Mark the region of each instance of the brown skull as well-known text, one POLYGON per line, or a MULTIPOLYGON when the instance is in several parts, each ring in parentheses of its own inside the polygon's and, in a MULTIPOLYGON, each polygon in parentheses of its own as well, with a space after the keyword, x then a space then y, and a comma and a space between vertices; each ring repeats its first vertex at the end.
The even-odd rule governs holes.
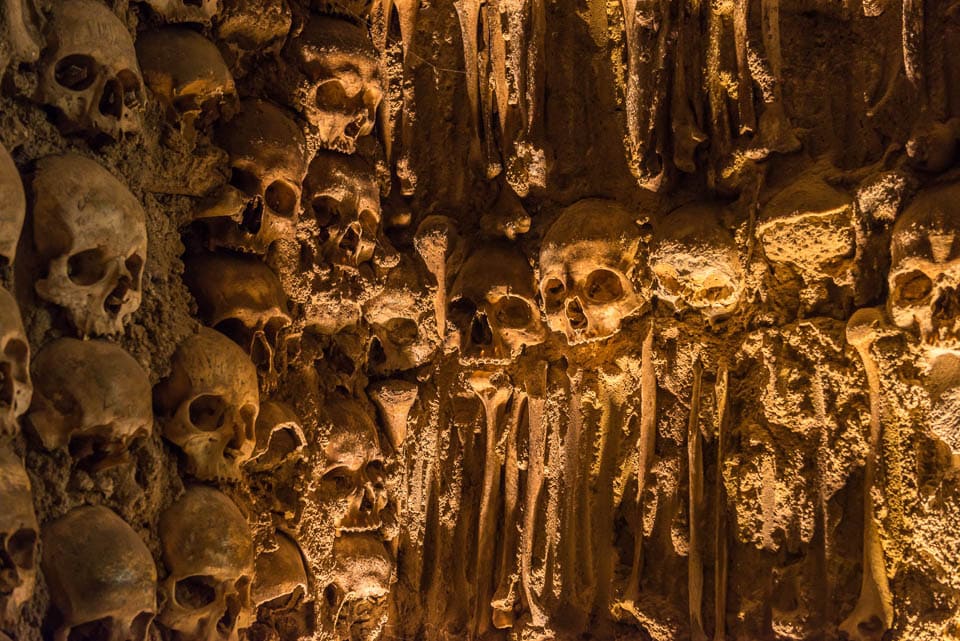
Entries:
POLYGON ((249 462, 249 467, 255 471, 271 471, 293 459, 306 445, 306 438, 299 418, 291 407, 284 403, 273 401, 265 401, 261 403, 256 425, 256 448, 249 462))
POLYGON ((33 391, 33 386, 30 375, 30 349, 24 330, 19 309, 15 300, 9 292, 0 287, 0 436, 19 432, 18 418, 26 412, 30 405, 33 391))
POLYGON ((170 23, 194 23, 209 24, 213 18, 217 16, 220 9, 220 0, 144 0, 154 11, 170 23))
POLYGON ((332 552, 334 564, 333 579, 324 589, 324 598, 334 631, 334 638, 353 641, 374 641, 380 638, 388 615, 387 604, 390 586, 393 579, 393 561, 380 539, 368 534, 350 534, 336 539, 332 552))
POLYGON ((276 549, 260 553, 257 557, 255 566, 256 570, 252 593, 254 602, 257 606, 272 609, 287 608, 306 595, 308 584, 306 569, 300 547, 293 538, 281 531, 276 531, 276 549))
POLYGON ((6 259, 7 263, 12 265, 15 258, 17 245, 24 222, 26 211, 26 199, 20 175, 14 162, 4 147, 0 143, 0 257, 6 259))
POLYGON ((34 510, 30 480, 20 459, 7 444, 0 444, 0 504, 3 508, 0 512, 0 626, 13 625, 19 621, 22 606, 33 597, 37 569, 39 533, 39 527, 34 510))

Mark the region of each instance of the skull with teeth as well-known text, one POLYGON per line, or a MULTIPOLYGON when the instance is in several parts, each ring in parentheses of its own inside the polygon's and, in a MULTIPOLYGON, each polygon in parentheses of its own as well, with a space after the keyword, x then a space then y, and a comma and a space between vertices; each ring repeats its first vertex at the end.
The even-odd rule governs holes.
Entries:
POLYGON ((918 196, 903 213, 894 226, 891 241, 891 265, 888 277, 890 293, 887 304, 888 314, 898 327, 916 332, 924 345, 935 350, 960 351, 960 248, 960 182, 932 188, 918 196))
POLYGON ((87 638, 144 641, 156 612, 157 571, 152 555, 137 533, 113 511, 103 506, 78 507, 43 529, 43 572, 50 590, 52 603, 61 615, 61 621, 53 637, 54 641, 64 641, 75 638, 87 638))
POLYGON ((324 599, 335 639, 355 641, 374 641, 380 637, 388 615, 387 600, 393 576, 393 561, 380 539, 368 534, 349 534, 335 540, 332 554, 334 566, 331 581, 324 590, 324 599))
POLYGON ((255 423, 259 410, 259 393, 256 368, 244 352, 232 341, 214 330, 200 327, 199 332, 181 343, 174 355, 171 376, 155 388, 156 401, 167 417, 163 435, 186 454, 189 469, 198 479, 207 480, 239 477, 239 465, 249 459, 255 446, 255 423))
POLYGON ((42 58, 38 99, 57 111, 59 128, 66 134, 75 133, 118 140, 123 134, 139 132, 141 125, 141 114, 145 100, 144 86, 133 43, 125 24, 102 3, 95 0, 66 0, 57 3, 46 30, 47 47, 42 58))
POLYGON ((287 45, 289 55, 301 73, 301 80, 289 91, 288 104, 298 106, 307 120, 317 129, 320 147, 348 154, 355 153, 358 138, 369 135, 374 127, 378 107, 382 98, 378 56, 365 27, 332 16, 314 15, 298 36, 287 45))
POLYGON ((18 418, 27 410, 30 405, 33 388, 30 376, 30 349, 24 330, 19 309, 15 300, 9 292, 0 287, 0 436, 18 432, 18 418))
POLYGON ((5 258, 8 264, 13 264, 17 245, 25 218, 26 202, 24 190, 18 170, 13 160, 4 147, 0 143, 0 204, 0 249, 0 257, 5 258))
POLYGON ((619 331, 622 320, 639 310, 644 302, 631 280, 640 248, 641 235, 636 216, 614 201, 595 199, 586 199, 567 207, 547 231, 540 252, 540 289, 550 329, 564 333, 569 344, 574 344, 606 338, 619 331))
POLYGON ((121 348, 105 341, 82 341, 72 338, 61 338, 46 346, 38 355, 33 363, 35 389, 28 421, 48 449, 68 446, 75 460, 90 460, 99 468, 124 460, 128 446, 134 439, 152 434, 153 424, 150 383, 146 373, 137 361, 121 348))
POLYGON ((213 18, 220 12, 220 0, 144 0, 152 9, 169 23, 192 23, 209 24, 213 18))
POLYGON ((34 510, 30 480, 19 457, 6 444, 0 444, 0 504, 3 508, 0 512, 0 625, 14 624, 19 620, 22 606, 32 598, 36 579, 39 535, 39 528, 34 510))
POLYGON ((348 156, 331 152, 319 152, 311 163, 304 184, 304 210, 312 212, 319 237, 326 239, 323 253, 330 262, 354 266, 367 262, 372 258, 378 241, 381 216, 379 187, 374 167, 357 156, 348 156))
POLYGON ((39 256, 46 265, 46 273, 34 286, 41 298, 65 308, 72 322, 83 337, 93 334, 116 334, 123 331, 125 321, 140 306, 142 275, 147 253, 145 213, 139 202, 127 188, 96 162, 73 154, 42 159, 33 185, 34 195, 33 236, 39 256))
POLYGON ((485 245, 468 257, 459 272, 451 290, 448 316, 457 327, 461 364, 508 363, 522 352, 524 347, 539 344, 544 340, 546 332, 536 300, 535 278, 531 266, 517 248, 507 244, 485 245))
POLYGON ((184 496, 161 515, 159 533, 163 559, 169 573, 160 586, 162 608, 157 622, 174 632, 174 638, 186 641, 238 641, 241 631, 252 623, 254 611, 251 592, 254 574, 254 559, 252 537, 244 516, 230 499, 215 489, 204 486, 195 486, 186 490, 184 496))

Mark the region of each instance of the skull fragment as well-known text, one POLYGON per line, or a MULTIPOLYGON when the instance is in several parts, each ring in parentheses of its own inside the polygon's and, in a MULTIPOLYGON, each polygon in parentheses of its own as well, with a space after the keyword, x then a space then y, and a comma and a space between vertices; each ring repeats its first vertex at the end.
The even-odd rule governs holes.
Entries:
POLYGON ((77 508, 44 527, 42 569, 50 590, 52 604, 60 614, 60 622, 54 634, 53 641, 66 641, 73 638, 109 639, 128 641, 144 641, 156 611, 157 571, 152 555, 138 535, 127 523, 111 510, 102 506, 85 506, 77 508))
POLYGON ((96 162, 74 154, 47 158, 41 161, 33 186, 35 198, 33 221, 33 237, 40 259, 46 266, 46 272, 34 287, 41 298, 65 308, 71 321, 83 338, 93 334, 116 334, 123 331, 125 321, 140 305, 143 270, 146 258, 147 242, 144 209, 127 188, 96 162))
POLYGON ((36 579, 39 535, 39 528, 33 506, 33 499, 30 480, 19 457, 5 444, 0 444, 0 504, 3 508, 0 512, 0 626, 12 625, 19 621, 22 606, 32 598, 36 579))
POLYGON ((644 301, 631 280, 640 245, 640 232, 635 216, 613 200, 587 199, 568 207, 546 232, 540 252, 540 289, 550 329, 564 333, 570 345, 606 338, 618 332, 623 320, 640 309, 644 301))
POLYGON ((144 85, 132 39, 123 22, 102 3, 95 0, 66 0, 56 3, 45 32, 47 46, 42 56, 38 100, 56 110, 58 126, 64 134, 76 134, 118 140, 125 134, 139 132, 145 97, 144 85))
POLYGON ((355 641, 374 641, 380 637, 388 616, 387 601, 393 573, 393 561, 380 539, 369 534, 350 534, 339 538, 334 542, 333 551, 334 568, 331 581, 325 588, 323 593, 334 631, 334 638, 355 641))
POLYGON ((69 446, 73 460, 83 460, 100 468, 124 461, 128 447, 134 439, 147 436, 152 432, 153 420, 150 383, 147 374, 137 361, 119 346, 103 341, 83 341, 72 338, 61 338, 48 345, 37 355, 32 364, 35 389, 28 420, 47 449, 69 446))
POLYGON ((16 166, 6 149, 0 143, 0 257, 6 259, 7 263, 12 265, 15 258, 17 245, 25 219, 26 201, 22 182, 16 166))
POLYGON ((157 621, 173 632, 175 638, 184 641, 238 641, 240 632, 252 623, 254 609, 251 593, 254 571, 254 558, 251 534, 244 516, 230 499, 215 489, 204 486, 195 486, 187 489, 183 496, 160 516, 159 534, 163 558, 169 574, 160 584, 161 608, 157 621))
POLYGON ((187 338, 174 353, 171 376, 155 388, 155 400, 167 417, 162 434, 181 449, 186 456, 188 471, 201 480, 230 479, 239 477, 239 466, 250 458, 255 446, 255 424, 259 409, 259 393, 256 369, 243 350, 228 338, 209 328, 200 328, 198 333, 187 338))
POLYGON ((276 549, 260 553, 257 557, 255 565, 255 579, 252 590, 253 602, 259 607, 266 607, 270 609, 282 609, 294 606, 298 600, 304 597, 308 588, 307 576, 302 553, 297 543, 286 533, 276 531, 276 549))
POLYGON ((290 460, 306 446, 306 439, 300 420, 292 408, 284 403, 273 401, 263 401, 261 405, 256 424, 256 447, 248 465, 255 471, 267 471, 275 469, 290 460))
POLYGON ((213 18, 217 16, 220 9, 220 0, 144 0, 152 9, 169 23, 192 23, 209 24, 213 18))
POLYGON ((19 432, 18 418, 26 412, 30 405, 33 389, 30 373, 30 349, 24 330, 19 309, 13 296, 4 289, 0 288, 0 436, 19 432))

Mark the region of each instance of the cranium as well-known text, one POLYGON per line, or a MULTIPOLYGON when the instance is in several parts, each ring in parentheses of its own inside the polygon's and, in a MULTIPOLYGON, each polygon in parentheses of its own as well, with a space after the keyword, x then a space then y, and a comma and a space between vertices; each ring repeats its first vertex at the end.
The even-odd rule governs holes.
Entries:
POLYGON ((525 346, 536 345, 544 340, 546 332, 536 300, 536 286, 533 271, 526 259, 514 246, 506 244, 485 245, 468 257, 459 272, 451 290, 448 317, 457 325, 461 364, 504 364, 519 356, 525 346))
MULTIPOLYGON (((277 53, 292 25, 292 13, 286 0, 225 0, 223 9, 216 24, 218 41, 231 51, 234 58, 238 59, 250 54, 277 53)), ((241 70, 245 65, 237 65, 241 70)))
POLYGON ((554 331, 562 331, 570 344, 605 338, 619 331, 622 320, 638 310, 644 302, 630 281, 640 245, 640 230, 633 215, 615 201, 587 199, 568 207, 546 232, 540 252, 540 290, 550 328, 554 331))
POLYGON ((891 265, 888 277, 890 293, 887 304, 887 310, 892 320, 898 327, 915 331, 925 346, 939 350, 960 351, 960 248, 960 184, 955 183, 930 189, 917 197, 908 207, 895 224, 891 239, 891 265))
POLYGON ((249 462, 249 467, 255 471, 267 471, 275 469, 289 460, 304 448, 306 440, 300 421, 293 409, 285 403, 264 400, 261 404, 256 424, 256 448, 249 462))
POLYGON ((35 389, 28 420, 46 448, 68 447, 76 460, 91 458, 99 466, 108 465, 122 459, 130 443, 136 438, 150 435, 153 427, 151 388, 147 374, 137 361, 119 346, 103 341, 83 341, 72 338, 61 338, 48 345, 37 355, 32 364, 35 389))
POLYGON ((324 598, 331 617, 336 639, 349 639, 353 641, 374 641, 379 638, 387 617, 387 602, 393 571, 393 561, 380 539, 368 534, 349 534, 335 540, 332 553, 334 564, 333 579, 324 589, 324 598))
POLYGON ((388 505, 384 474, 384 463, 377 430, 372 419, 356 401, 338 398, 328 402, 325 408, 326 438, 323 447, 324 463, 321 480, 317 493, 317 502, 325 507, 336 534, 378 531, 382 524, 381 512, 388 505))
POLYGON ((276 531, 277 548, 268 552, 261 552, 257 557, 255 565, 255 578, 252 591, 253 601, 258 607, 264 606, 271 609, 287 608, 293 605, 307 593, 308 581, 302 553, 297 543, 285 533, 276 531))
POLYGON ((218 129, 216 137, 218 142, 230 155, 232 174, 230 182, 209 206, 202 207, 195 217, 207 229, 210 248, 222 247, 264 255, 274 242, 282 238, 293 238, 300 205, 301 185, 306 169, 306 143, 298 125, 279 108, 261 100, 244 100, 239 115, 218 129))
POLYGON ((239 637, 239 631, 249 626, 253 618, 253 606, 251 592, 254 570, 253 542, 246 520, 234 503, 219 491, 205 486, 195 486, 187 489, 183 496, 160 516, 159 533, 163 558, 169 573, 160 586, 162 608, 157 621, 174 632, 175 638, 184 641, 236 641, 239 637))
POLYGON ((69 638, 81 638, 144 641, 156 611, 157 570, 152 555, 136 532, 112 510, 102 506, 82 506, 44 527, 42 569, 50 591, 51 601, 61 617, 53 637, 54 641, 65 641, 69 638))
POLYGON ((144 0, 154 11, 170 23, 196 23, 209 24, 212 19, 217 16, 220 9, 220 0, 144 0))
POLYGON ((82 156, 71 154, 47 158, 41 161, 33 186, 35 198, 33 221, 34 242, 47 273, 34 285, 41 298, 65 308, 71 320, 81 335, 121 333, 128 317, 140 307, 141 285, 147 249, 145 214, 139 202, 125 186, 97 163, 82 156))
POLYGON ((651 270, 656 279, 655 288, 657 296, 678 310, 688 307, 698 311, 711 321, 730 314, 738 304, 744 285, 744 274, 733 238, 719 223, 718 208, 710 204, 693 203, 670 213, 656 229, 649 259, 651 270))
POLYGON ((187 259, 184 279, 197 301, 200 317, 205 324, 216 329, 238 343, 248 354, 261 371, 272 375, 274 371, 274 356, 280 343, 283 330, 290 325, 291 319, 287 311, 287 300, 278 278, 262 261, 257 258, 222 254, 204 254, 187 259))
POLYGON ((19 457, 5 444, 0 444, 0 504, 3 508, 0 512, 0 625, 11 625, 19 621, 21 607, 32 598, 36 579, 39 533, 39 528, 33 506, 33 498, 29 478, 19 457))
POLYGON ((19 430, 17 420, 29 408, 33 389, 30 373, 30 349, 24 330, 19 309, 15 300, 9 292, 0 287, 0 435, 15 433, 19 430))
POLYGON ((363 305, 363 313, 374 334, 369 344, 368 365, 373 373, 382 374, 413 369, 427 362, 435 352, 439 344, 436 323, 424 268, 413 258, 404 255, 400 264, 391 270, 383 290, 363 305))
POLYGON ((233 78, 216 46, 197 32, 183 27, 168 27, 158 31, 148 31, 139 36, 135 46, 146 83, 166 109, 169 119, 179 122, 181 134, 191 141, 198 125, 201 130, 207 130, 221 115, 232 116, 238 109, 238 98, 233 78))
POLYGON ((4 147, 0 143, 0 204, 0 249, 0 257, 5 258, 8 264, 13 264, 15 257, 17 245, 25 218, 26 202, 22 181, 14 161, 4 147))
POLYGON ((306 119, 318 129, 319 144, 324 148, 351 154, 355 152, 357 139, 370 134, 375 124, 377 110, 382 97, 378 58, 365 27, 329 16, 314 15, 296 38, 287 45, 295 64, 303 77, 288 97, 291 105, 297 106, 306 119))
POLYGON ((205 480, 238 477, 240 464, 249 459, 255 446, 255 423, 259 409, 259 394, 256 369, 245 353, 232 341, 214 330, 201 327, 198 333, 187 338, 174 353, 171 376, 155 388, 155 400, 168 417, 162 434, 181 449, 186 456, 189 470, 198 478, 205 480))
POLYGON ((78 133, 117 140, 124 134, 138 132, 141 126, 141 114, 145 100, 144 87, 132 39, 123 22, 103 4, 94 0, 65 0, 56 4, 45 31, 47 45, 41 63, 38 99, 58 111, 58 125, 64 134, 78 133))
POLYGON ((304 184, 304 209, 313 213, 320 238, 325 240, 324 253, 328 261, 355 266, 368 261, 373 257, 378 238, 381 218, 379 187, 374 167, 357 156, 347 156, 337 153, 320 151, 311 163, 304 184))

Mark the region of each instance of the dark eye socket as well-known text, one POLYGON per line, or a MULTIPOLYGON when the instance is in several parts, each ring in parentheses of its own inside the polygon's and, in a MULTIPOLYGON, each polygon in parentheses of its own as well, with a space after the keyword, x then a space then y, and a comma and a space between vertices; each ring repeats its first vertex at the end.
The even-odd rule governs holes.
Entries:
POLYGON ((37 532, 31 529, 23 528, 14 533, 7 541, 7 551, 15 565, 20 568, 29 569, 33 567, 36 555, 37 532))
POLYGON ((260 180, 253 172, 240 168, 232 168, 230 184, 247 195, 254 195, 259 193, 260 185, 260 180))
POLYGON ((138 254, 134 254, 126 258, 125 265, 131 276, 134 281, 138 281, 143 267, 143 260, 138 254))
POLYGON ((520 328, 528 326, 533 319, 533 311, 530 304, 525 300, 516 296, 506 296, 497 301, 495 311, 495 315, 498 322, 502 327, 511 328, 520 328))
POLYGON ((96 72, 96 62, 90 55, 74 54, 61 59, 55 66, 54 74, 56 82, 65 88, 74 91, 82 91, 88 89, 95 80, 96 72))
POLYGON ((227 407, 224 401, 220 396, 210 395, 200 395, 190 403, 189 410, 190 422, 198 429, 204 431, 215 431, 219 429, 223 426, 226 416, 226 411, 227 407))
POLYGON ((316 105, 322 109, 336 109, 344 107, 348 103, 348 98, 346 92, 342 83, 335 78, 319 84, 316 94, 316 105))
POLYGON ((175 584, 175 599, 180 606, 194 610, 198 610, 213 603, 216 598, 216 582, 213 577, 196 575, 182 579, 175 584))
POLYGON ((106 257, 100 247, 79 252, 68 258, 67 272, 69 279, 77 285, 88 286, 95 284, 104 278, 106 274, 106 257))
POLYGON ((388 321, 385 325, 385 329, 390 342, 396 346, 405 347, 415 343, 419 336, 419 330, 416 322, 412 319, 400 318, 396 318, 388 321))
POLYGON ((623 287, 619 276, 614 272, 604 269, 600 269, 592 272, 587 278, 585 290, 585 295, 589 301, 597 303, 609 303, 620 299, 624 293, 623 287))
POLYGON ((547 278, 542 285, 542 290, 545 304, 549 307, 553 307, 561 302, 566 293, 566 288, 563 282, 556 278, 547 278))
POLYGON ((299 196, 295 188, 285 181, 281 180, 277 180, 270 184, 265 193, 265 200, 267 205, 272 211, 281 216, 286 218, 290 218, 294 216, 299 196))
POLYGON ((335 485, 337 489, 345 489, 351 487, 354 483, 352 472, 346 466, 339 466, 328 471, 322 476, 322 481, 335 485))
POLYGON ((915 271, 908 274, 898 277, 895 286, 895 291, 896 301, 901 304, 908 305, 915 305, 925 300, 931 294, 933 287, 933 283, 931 279, 923 273, 918 271, 915 271))
POLYGON ((339 221, 340 219, 340 203, 336 200, 328 196, 319 195, 315 197, 311 203, 311 208, 318 225, 321 227, 327 227, 339 221))

